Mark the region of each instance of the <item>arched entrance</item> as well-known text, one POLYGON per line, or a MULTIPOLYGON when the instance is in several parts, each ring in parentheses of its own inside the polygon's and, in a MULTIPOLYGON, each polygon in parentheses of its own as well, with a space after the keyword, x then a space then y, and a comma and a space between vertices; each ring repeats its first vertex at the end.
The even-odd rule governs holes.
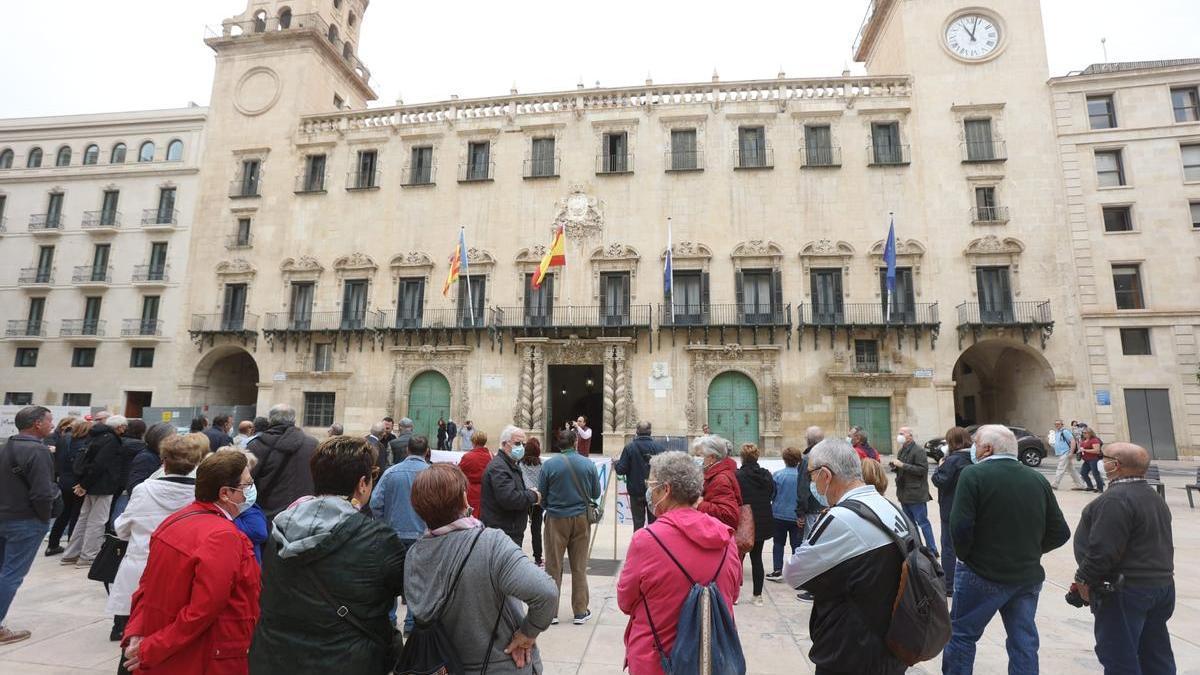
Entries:
POLYGON ((727 371, 714 378, 709 387, 708 396, 708 424, 712 433, 723 437, 732 442, 736 450, 743 443, 759 444, 759 422, 758 393, 757 388, 750 378, 739 372, 727 371))
POLYGON ((215 348, 203 357, 197 365, 193 379, 193 387, 201 393, 197 402, 213 406, 256 406, 258 395, 259 370, 253 357, 245 350, 239 347, 227 345, 215 348))
POLYGON ((414 434, 426 436, 431 448, 436 448, 438 419, 449 419, 450 411, 450 387, 446 378, 438 371, 426 371, 415 377, 410 386, 407 416, 414 421, 414 434))
POLYGON ((996 423, 1024 428, 1041 437, 1060 414, 1055 387, 1054 370, 1041 354, 1026 345, 1000 340, 985 340, 970 347, 960 355, 954 369, 956 425, 996 423))

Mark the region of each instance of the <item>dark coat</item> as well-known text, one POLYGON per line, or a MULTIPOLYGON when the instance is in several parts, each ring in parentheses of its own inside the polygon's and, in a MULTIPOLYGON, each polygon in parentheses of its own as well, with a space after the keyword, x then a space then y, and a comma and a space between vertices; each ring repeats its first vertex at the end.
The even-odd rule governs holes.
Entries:
POLYGON ((82 472, 76 477, 79 485, 85 489, 89 495, 95 496, 114 495, 121 491, 124 486, 120 481, 123 462, 122 458, 124 450, 121 439, 113 429, 103 424, 96 424, 90 431, 82 472))
POLYGON ((65 490, 71 490, 78 482, 73 470, 73 463, 77 453, 85 451, 88 442, 88 438, 76 438, 68 434, 59 440, 54 455, 54 462, 56 475, 60 487, 65 486, 65 490))
POLYGON ((941 520, 944 524, 944 528, 948 527, 951 512, 954 502, 955 493, 959 477, 963 469, 972 465, 969 452, 964 449, 950 453, 937 469, 931 479, 934 485, 939 489, 938 500, 941 520))
POLYGON ((136 455, 131 462, 126 488, 132 495, 132 490, 151 476, 161 465, 162 460, 159 454, 147 445, 143 450, 136 455))
POLYGON ((650 458, 665 451, 663 445, 654 440, 649 434, 643 435, 639 434, 629 443, 625 446, 614 468, 616 474, 626 477, 629 495, 642 497, 646 489, 646 481, 649 475, 650 458))
POLYGON ((808 464, 808 456, 814 446, 810 445, 804 450, 798 470, 797 491, 797 520, 803 519, 807 514, 819 514, 823 509, 820 503, 812 494, 809 485, 811 481, 808 464))
POLYGON ((775 524, 772 510, 772 502, 774 498, 776 486, 772 474, 760 466, 757 461, 743 460, 743 464, 737 471, 736 476, 742 495, 743 503, 751 506, 754 518, 756 541, 764 541, 773 537, 775 524))
POLYGON ((458 426, 453 422, 447 422, 447 450, 453 450, 453 444, 458 435, 458 426))
POLYGON ((518 464, 502 451, 498 451, 489 463, 483 475, 481 491, 482 522, 488 527, 499 528, 514 538, 523 535, 528 518, 528 509, 537 503, 537 494, 525 486, 523 477, 518 464))
POLYGON ((133 488, 129 485, 132 468, 132 462, 139 454, 148 449, 148 447, 142 439, 126 437, 121 439, 122 443, 121 462, 121 471, 119 481, 119 493, 131 490, 133 488))
POLYGON ((412 435, 412 431, 404 431, 398 436, 389 441, 387 445, 390 455, 389 466, 402 462, 408 455, 407 449, 412 435))
POLYGON ((908 442, 899 451, 896 458, 902 464, 895 469, 897 500, 902 504, 924 504, 932 499, 928 485, 928 457, 924 449, 914 442, 908 442))
POLYGON ((203 430, 203 434, 208 438, 211 452, 215 452, 223 447, 233 445, 232 440, 229 435, 222 430, 214 426, 209 426, 203 430))
POLYGON ((257 502, 270 519, 300 497, 313 493, 313 481, 308 464, 319 441, 305 433, 300 428, 290 424, 278 424, 272 426, 260 436, 248 444, 248 448, 259 460, 252 475, 257 487, 257 502))

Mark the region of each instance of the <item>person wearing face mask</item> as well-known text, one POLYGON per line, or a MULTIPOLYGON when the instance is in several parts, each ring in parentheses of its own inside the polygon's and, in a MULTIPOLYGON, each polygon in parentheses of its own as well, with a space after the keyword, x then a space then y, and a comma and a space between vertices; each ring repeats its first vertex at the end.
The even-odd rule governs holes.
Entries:
POLYGON ((489 462, 482 476, 480 495, 481 519, 486 526, 502 530, 520 547, 523 541, 530 507, 541 504, 541 496, 538 490, 526 485, 518 463, 524 458, 526 434, 524 430, 510 425, 501 432, 498 452, 489 462))
MULTIPOLYGON (((544 498, 542 503, 545 513, 545 569, 561 592, 563 556, 567 556, 571 568, 572 586, 571 600, 575 625, 585 624, 592 616, 589 608, 590 598, 587 580, 587 563, 589 552, 591 527, 586 512, 589 503, 600 499, 601 487, 595 464, 578 453, 574 431, 561 430, 555 434, 555 444, 560 454, 545 461, 538 478, 538 487, 544 498)), ((553 623, 558 621, 556 614, 553 623)))
MULTIPOLYGON (((257 563, 261 566, 262 560, 262 547, 269 535, 270 525, 263 510, 257 503, 257 488, 254 484, 245 489, 246 502, 240 513, 234 520, 235 525, 251 542, 257 563)), ((253 472, 257 462, 257 457, 252 454, 246 453, 249 468, 253 472)), ((221 449, 219 452, 242 452, 233 447, 221 449)))
POLYGON ((147 565, 132 599, 130 616, 122 642, 124 669, 142 675, 248 673, 247 655, 259 613, 260 575, 249 540, 232 524, 246 500, 243 492, 253 484, 245 455, 236 453, 215 453, 202 460, 196 471, 195 501, 166 518, 151 537, 147 565))
POLYGON ((937 545, 928 516, 927 503, 932 500, 928 485, 928 457, 924 449, 916 443, 911 428, 901 427, 895 441, 899 447, 896 457, 889 461, 889 465, 895 473, 897 499, 908 516, 921 530, 927 547, 935 558, 939 556, 937 545))
POLYGON ((397 631, 389 617, 395 599, 402 591, 406 548, 390 524, 363 512, 362 506, 371 500, 378 462, 373 448, 361 437, 338 436, 326 439, 315 450, 309 463, 315 495, 302 498, 275 517, 267 551, 264 556, 262 610, 249 653, 250 671, 256 673, 286 673, 293 675, 339 672, 348 674, 381 675, 390 672, 398 654, 392 653, 397 631))
POLYGON ((953 582, 957 561, 950 530, 950 518, 957 483, 962 470, 974 463, 974 447, 966 430, 960 427, 954 427, 946 432, 947 454, 935 472, 931 480, 939 491, 938 497, 941 532, 941 561, 945 575, 947 597, 953 597, 953 582))
POLYGON ((730 448, 726 440, 718 436, 709 435, 697 438, 692 447, 692 454, 701 458, 704 480, 702 500, 697 506, 698 510, 709 515, 736 530, 740 519, 740 508, 743 502, 740 486, 736 477, 737 464, 729 458, 730 448))
POLYGON ((714 580, 730 615, 739 596, 744 573, 732 528, 694 508, 703 491, 704 475, 694 461, 684 453, 676 451, 658 454, 651 458, 646 497, 647 503, 656 516, 655 521, 634 533, 617 585, 617 600, 620 610, 629 616, 624 639, 629 675, 658 675, 663 673, 657 642, 668 655, 676 643, 680 611, 692 588, 692 579, 704 584, 714 580), (672 559, 686 570, 686 577, 672 559))

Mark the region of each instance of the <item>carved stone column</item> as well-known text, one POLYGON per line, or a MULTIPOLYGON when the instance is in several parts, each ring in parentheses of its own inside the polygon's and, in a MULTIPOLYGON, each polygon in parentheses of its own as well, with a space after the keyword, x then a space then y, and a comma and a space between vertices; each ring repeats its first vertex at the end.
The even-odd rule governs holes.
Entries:
POLYGON ((513 421, 515 425, 522 428, 527 428, 531 421, 532 399, 532 369, 534 348, 530 347, 522 351, 520 386, 518 394, 518 409, 513 421))
POLYGON ((628 366, 626 356, 626 350, 624 346, 614 346, 613 351, 613 359, 615 367, 615 376, 616 383, 614 395, 614 419, 612 427, 614 431, 629 425, 628 384, 628 366))
POLYGON ((616 411, 615 392, 616 384, 616 367, 615 348, 604 349, 603 413, 603 431, 613 431, 615 427, 616 411))
POLYGON ((543 345, 535 345, 531 348, 532 388, 531 401, 529 411, 529 423, 526 428, 541 432, 545 427, 546 363, 543 345))

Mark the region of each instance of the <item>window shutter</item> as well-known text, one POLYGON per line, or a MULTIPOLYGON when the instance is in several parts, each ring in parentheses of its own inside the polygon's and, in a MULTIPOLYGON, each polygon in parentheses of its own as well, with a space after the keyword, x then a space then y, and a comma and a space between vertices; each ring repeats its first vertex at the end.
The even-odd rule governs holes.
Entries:
POLYGON ((708 322, 710 303, 710 294, 709 273, 704 271, 701 275, 701 296, 700 300, 701 304, 700 308, 703 319, 703 323, 707 324, 708 322))
POLYGON ((782 270, 777 268, 772 271, 772 305, 771 309, 774 321, 777 323, 782 321, 783 304, 782 283, 782 270))
POLYGON ((833 306, 840 315, 843 310, 843 298, 842 277, 841 270, 837 270, 832 274, 833 284, 833 306))
POLYGON ((735 271, 735 292, 736 314, 739 323, 744 323, 745 319, 745 301, 744 278, 743 271, 739 269, 735 271))

